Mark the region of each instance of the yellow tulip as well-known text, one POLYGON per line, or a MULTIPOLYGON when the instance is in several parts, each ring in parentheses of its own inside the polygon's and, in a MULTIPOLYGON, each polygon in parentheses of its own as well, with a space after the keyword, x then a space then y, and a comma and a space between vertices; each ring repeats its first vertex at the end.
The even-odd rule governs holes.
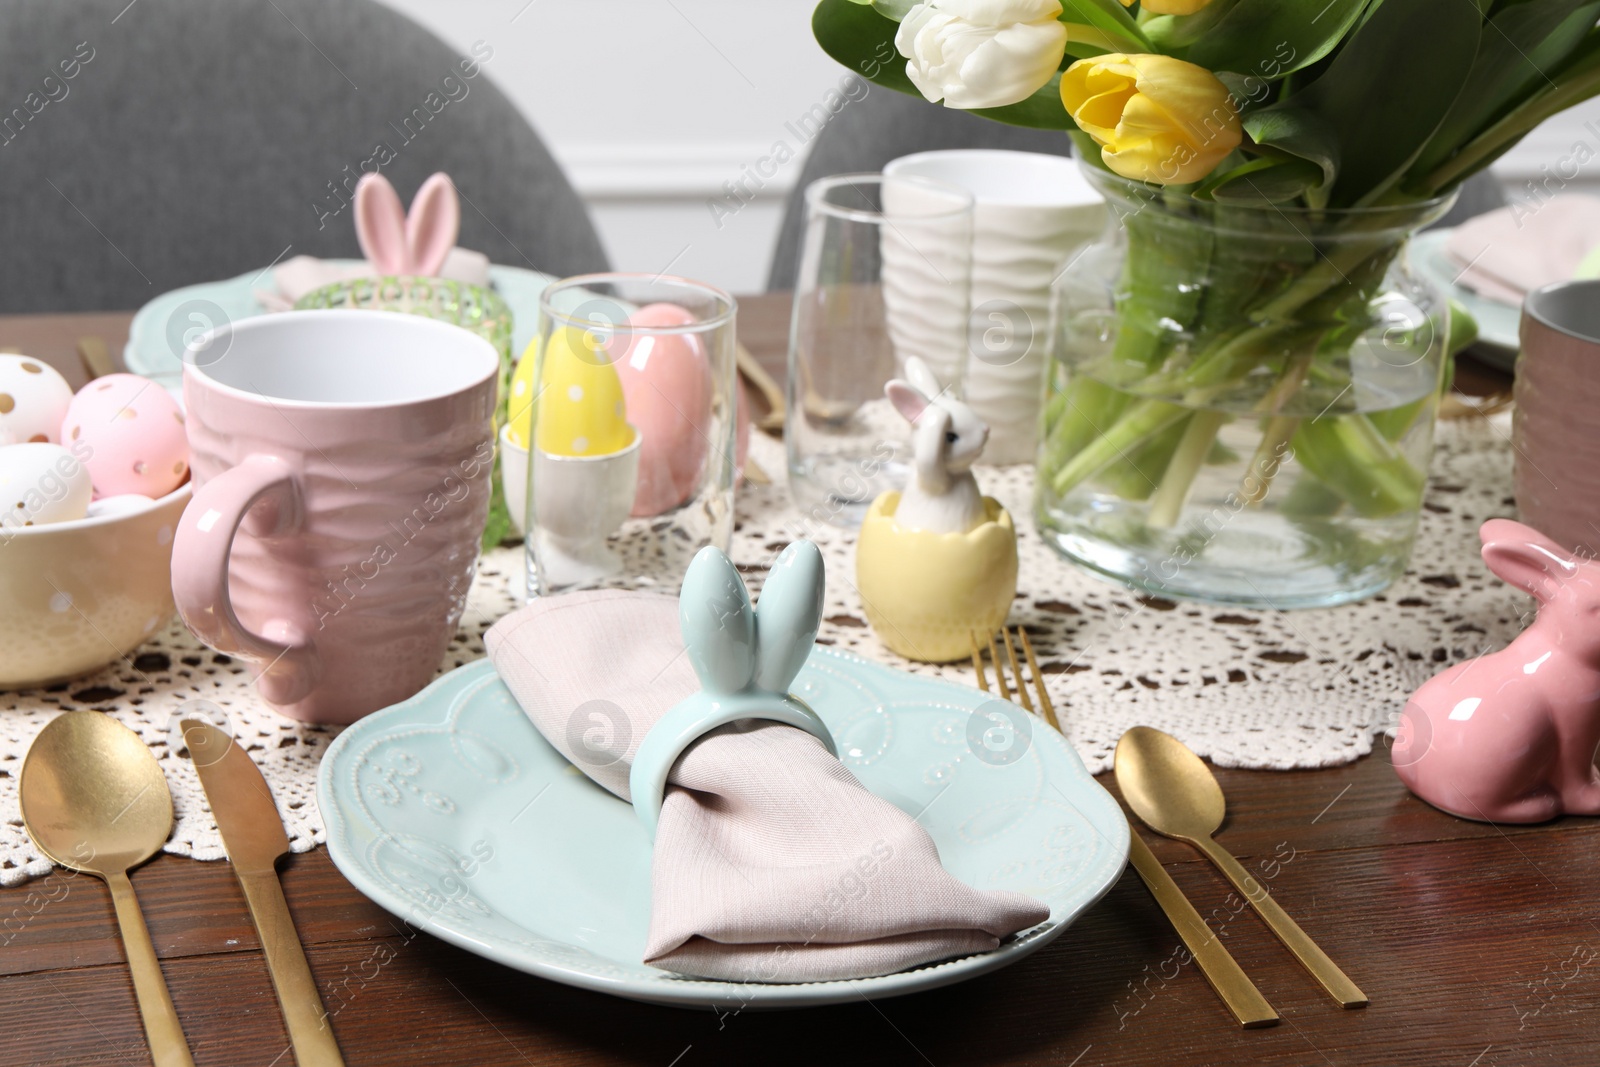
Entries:
MULTIPOLYGON (((1193 14, 1208 6, 1213 0, 1142 0, 1141 11, 1153 14, 1181 16, 1193 14)), ((1136 0, 1121 0, 1123 7, 1131 7, 1136 0)))
POLYGON ((1102 146, 1102 159, 1112 171, 1127 178, 1162 184, 1185 184, 1205 178, 1240 143, 1242 136, 1238 113, 1229 91, 1208 69, 1160 54, 1112 54, 1077 61, 1064 72, 1059 85, 1063 104, 1078 126, 1102 146))

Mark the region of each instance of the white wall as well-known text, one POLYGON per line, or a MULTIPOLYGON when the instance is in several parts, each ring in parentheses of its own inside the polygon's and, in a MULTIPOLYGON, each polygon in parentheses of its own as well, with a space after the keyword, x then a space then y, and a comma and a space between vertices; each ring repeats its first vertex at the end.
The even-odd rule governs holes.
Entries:
MULTIPOLYGON (((422 23, 463 53, 479 38, 496 48, 486 71, 539 130, 589 205, 614 268, 685 273, 742 293, 763 289, 783 199, 798 172, 806 141, 793 125, 846 74, 815 45, 808 26, 814 0, 382 0, 422 23), (752 202, 720 220, 706 205, 710 199, 732 207, 724 183, 747 180, 780 142, 797 157, 764 181, 752 202)), ((1600 101, 1545 124, 1496 166, 1496 173, 1516 188, 1529 179, 1546 180, 1541 165, 1559 173, 1575 142, 1585 140, 1596 158, 1565 189, 1600 193, 1600 101)))
POLYGON ((479 38, 492 44, 496 55, 484 68, 537 128, 588 203, 614 268, 682 273, 744 293, 763 289, 785 195, 801 165, 798 157, 765 181, 749 205, 726 199, 724 184, 751 174, 780 141, 799 156, 805 145, 786 124, 808 112, 846 72, 816 47, 809 28, 812 0, 429 0, 383 0, 416 19, 463 53, 479 38), (719 217, 706 206, 709 198, 739 209, 719 217))
POLYGON ((1506 186, 1508 194, 1531 204, 1530 197, 1544 197, 1556 193, 1581 193, 1600 196, 1600 99, 1593 99, 1553 118, 1534 130, 1512 151, 1495 164, 1493 170, 1506 186), (1528 182, 1534 182, 1540 191, 1529 191, 1528 182))

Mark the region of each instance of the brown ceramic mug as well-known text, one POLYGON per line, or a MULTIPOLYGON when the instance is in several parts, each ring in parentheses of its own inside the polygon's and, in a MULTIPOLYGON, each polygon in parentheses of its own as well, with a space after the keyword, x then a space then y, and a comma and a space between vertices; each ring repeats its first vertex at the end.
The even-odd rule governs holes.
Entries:
POLYGON ((1600 279, 1557 282, 1532 291, 1525 299, 1520 328, 1521 350, 1516 363, 1513 430, 1516 500, 1521 519, 1570 550, 1589 557, 1600 553, 1600 279))

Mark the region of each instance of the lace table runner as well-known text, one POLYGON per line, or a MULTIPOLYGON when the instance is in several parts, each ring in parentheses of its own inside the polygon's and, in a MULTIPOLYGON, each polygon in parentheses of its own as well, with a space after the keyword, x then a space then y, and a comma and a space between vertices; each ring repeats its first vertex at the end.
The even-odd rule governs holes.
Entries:
MULTIPOLYGON (((1442 421, 1414 559, 1407 575, 1383 595, 1341 608, 1279 614, 1142 597, 1067 566, 1034 534, 1030 517, 1031 467, 980 470, 980 483, 1017 518, 1022 576, 1009 623, 1029 628, 1064 728, 1092 773, 1108 770, 1115 741, 1132 724, 1149 724, 1172 732, 1220 765, 1255 768, 1309 768, 1345 763, 1371 751, 1375 734, 1393 727, 1406 696, 1433 671, 1508 642, 1524 624, 1528 602, 1488 574, 1478 558, 1477 526, 1486 518, 1513 514, 1508 415, 1442 421)), ((302 725, 274 714, 256 697, 244 664, 203 648, 175 619, 166 630, 121 663, 62 687, 0 694, 0 886, 17 884, 51 869, 23 831, 17 800, 18 775, 27 747, 42 725, 62 710, 93 709, 115 715, 150 744, 172 787, 177 823, 165 851, 210 860, 225 855, 192 767, 169 738, 174 714, 186 701, 202 697, 218 705, 271 784, 294 851, 307 851, 325 839, 314 793, 318 762, 338 729, 302 725)), ((766 563, 793 537, 810 536, 823 549, 828 569, 828 603, 819 640, 909 669, 972 684, 971 665, 910 665, 884 650, 866 625, 853 584, 853 533, 802 521, 782 481, 783 446, 758 434, 751 453, 776 482, 741 488, 732 556, 756 587, 766 563)), ((520 547, 487 554, 442 672, 483 657, 482 632, 519 603, 524 571, 520 547)))

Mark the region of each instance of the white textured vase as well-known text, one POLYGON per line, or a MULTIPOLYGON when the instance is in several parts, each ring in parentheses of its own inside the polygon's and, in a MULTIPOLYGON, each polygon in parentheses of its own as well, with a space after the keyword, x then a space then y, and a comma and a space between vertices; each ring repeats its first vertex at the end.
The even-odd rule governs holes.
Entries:
MULTIPOLYGON (((1104 201, 1080 173, 1074 160, 1062 156, 999 150, 950 150, 920 153, 895 159, 885 167, 885 175, 921 177, 967 190, 975 197, 971 303, 964 380, 965 400, 992 428, 984 462, 999 464, 1031 462, 1035 452, 1045 364, 1050 286, 1075 251, 1097 237, 1104 225, 1104 201)), ((940 380, 962 380, 960 373, 940 380)))
POLYGON ((973 239, 972 201, 964 191, 913 175, 894 179, 885 178, 881 187, 882 219, 879 247, 882 290, 887 329, 895 354, 895 373, 901 373, 906 359, 915 356, 927 364, 941 383, 959 389, 967 361, 966 343, 971 294, 973 239))

